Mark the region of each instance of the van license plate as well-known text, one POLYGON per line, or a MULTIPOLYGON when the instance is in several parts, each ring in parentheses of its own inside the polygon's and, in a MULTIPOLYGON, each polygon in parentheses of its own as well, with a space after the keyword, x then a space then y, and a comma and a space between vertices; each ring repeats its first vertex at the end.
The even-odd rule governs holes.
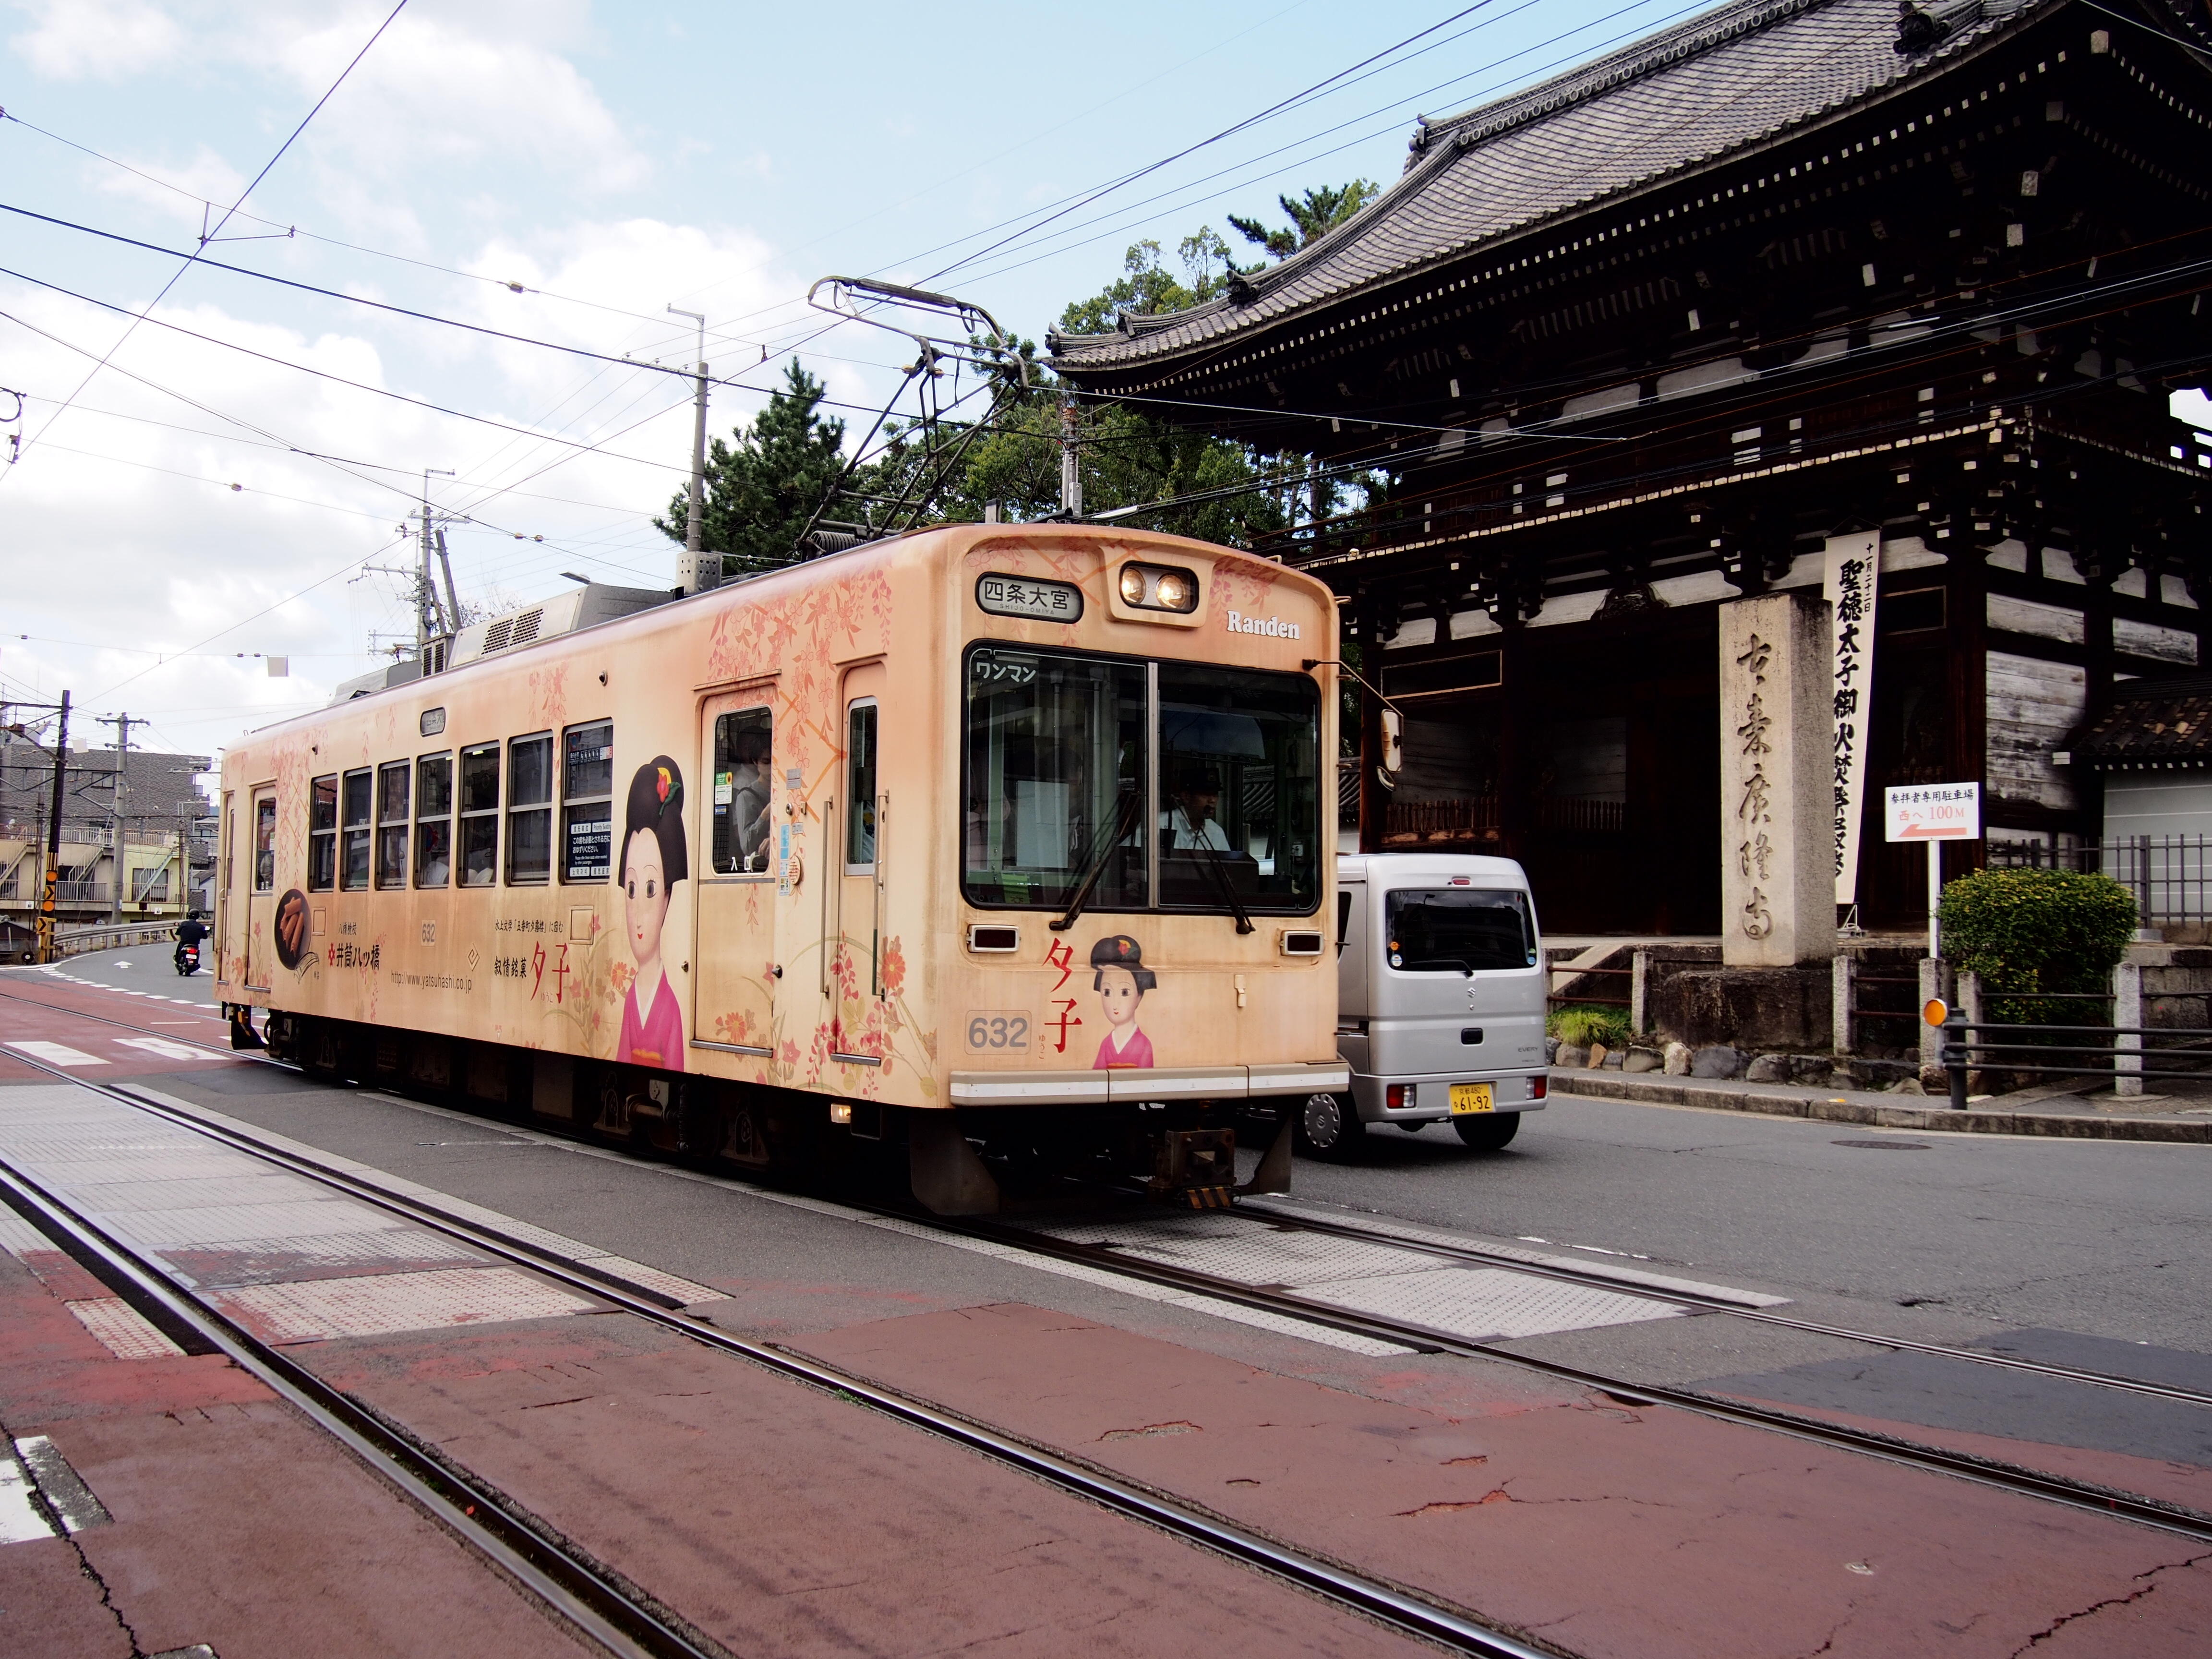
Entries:
POLYGON ((1451 1115, 1455 1115, 1492 1113, 1494 1109, 1493 1086, 1488 1083, 1455 1084, 1450 1087, 1449 1103, 1451 1115))

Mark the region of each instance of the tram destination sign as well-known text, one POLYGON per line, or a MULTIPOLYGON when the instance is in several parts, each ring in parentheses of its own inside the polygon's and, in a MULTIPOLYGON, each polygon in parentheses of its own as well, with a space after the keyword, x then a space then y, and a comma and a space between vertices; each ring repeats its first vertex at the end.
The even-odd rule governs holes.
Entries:
POLYGON ((978 579, 976 595, 979 609, 990 614, 1028 619, 1068 623, 1079 621, 1084 613, 1084 598, 1079 587, 1071 583, 991 573, 978 579))
POLYGON ((1972 840, 1980 837, 1979 785, 1974 782, 1892 786, 1885 789, 1886 840, 1892 842, 1972 840))

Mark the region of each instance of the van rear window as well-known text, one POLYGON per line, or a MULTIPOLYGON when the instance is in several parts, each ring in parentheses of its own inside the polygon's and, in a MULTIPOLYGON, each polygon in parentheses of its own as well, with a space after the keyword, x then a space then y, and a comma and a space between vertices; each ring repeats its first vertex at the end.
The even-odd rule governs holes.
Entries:
POLYGON ((1537 964, 1537 949, 1526 895, 1519 891, 1447 888, 1396 890, 1386 895, 1387 958, 1389 967, 1403 971, 1468 972, 1529 968, 1537 964))

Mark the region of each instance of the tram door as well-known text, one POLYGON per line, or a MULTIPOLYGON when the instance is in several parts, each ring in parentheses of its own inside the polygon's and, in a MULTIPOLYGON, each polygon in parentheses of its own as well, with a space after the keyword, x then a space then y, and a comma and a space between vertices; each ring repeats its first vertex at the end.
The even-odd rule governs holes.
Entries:
POLYGON ((842 948, 832 991, 831 1048, 837 1053, 873 1057, 880 1054, 882 1022, 872 1016, 885 993, 884 983, 884 884, 889 870, 884 831, 888 809, 879 763, 881 694, 886 684, 884 666, 878 661, 848 671, 844 686, 843 755, 839 783, 837 838, 838 914, 832 938, 842 948))
POLYGON ((722 696, 708 702, 702 717, 701 772, 708 781, 707 869, 695 872, 697 964, 692 1027, 695 1043, 761 1058, 773 1054, 777 1039, 775 909, 778 846, 783 793, 775 787, 774 714, 767 691, 758 690, 722 696))
POLYGON ((248 989, 266 990, 270 987, 275 951, 276 802, 274 784, 258 787, 252 792, 248 828, 249 888, 246 908, 246 983, 248 989))

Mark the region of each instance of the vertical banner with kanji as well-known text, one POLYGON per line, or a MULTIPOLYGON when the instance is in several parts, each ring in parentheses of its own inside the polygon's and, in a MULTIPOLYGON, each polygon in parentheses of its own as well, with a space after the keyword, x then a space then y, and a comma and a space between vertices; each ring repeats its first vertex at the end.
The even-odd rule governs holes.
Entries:
POLYGON ((1830 666, 1833 699, 1833 830, 1835 902, 1843 907, 1855 903, 1867 749, 1872 708, 1871 670, 1875 624, 1880 556, 1878 532, 1870 531, 1828 538, 1826 543, 1824 596, 1830 606, 1830 666))

